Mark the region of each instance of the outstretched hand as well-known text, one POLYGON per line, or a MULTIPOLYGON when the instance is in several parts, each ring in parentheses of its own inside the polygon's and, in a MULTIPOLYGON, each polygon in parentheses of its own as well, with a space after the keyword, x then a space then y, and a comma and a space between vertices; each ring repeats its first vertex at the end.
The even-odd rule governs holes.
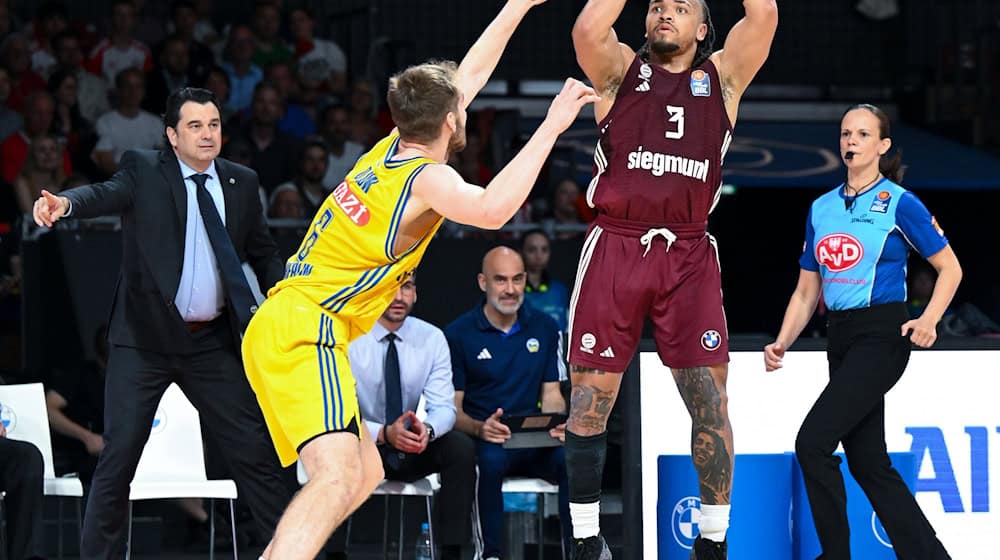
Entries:
POLYGON ((68 200, 64 197, 55 196, 48 191, 43 189, 40 196, 36 201, 33 208, 33 214, 34 220, 38 226, 50 227, 64 215, 68 210, 68 200))
POLYGON ((573 78, 568 78, 559 94, 554 99, 548 111, 546 120, 558 128, 560 133, 566 130, 576 119, 583 106, 589 103, 597 102, 601 99, 592 88, 573 78))

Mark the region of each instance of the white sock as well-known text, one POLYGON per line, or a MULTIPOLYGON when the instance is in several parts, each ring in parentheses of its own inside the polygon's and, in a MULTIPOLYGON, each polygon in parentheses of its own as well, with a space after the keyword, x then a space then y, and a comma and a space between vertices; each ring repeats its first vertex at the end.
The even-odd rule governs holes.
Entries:
POLYGON ((703 504, 700 509, 701 515, 698 525, 700 534, 703 538, 717 542, 724 542, 729 523, 731 505, 707 505, 703 504))
POLYGON ((599 521, 600 509, 600 501, 586 504, 572 503, 569 504, 573 530, 573 539, 582 539, 598 535, 600 531, 599 521))

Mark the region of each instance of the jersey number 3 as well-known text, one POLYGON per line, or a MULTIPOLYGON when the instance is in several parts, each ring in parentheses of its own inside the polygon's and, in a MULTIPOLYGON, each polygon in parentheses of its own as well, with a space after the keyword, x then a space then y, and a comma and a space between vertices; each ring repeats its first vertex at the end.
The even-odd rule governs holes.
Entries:
POLYGON ((676 130, 672 131, 669 130, 665 132, 665 137, 668 139, 680 139, 684 136, 685 112, 684 107, 672 106, 667 105, 666 108, 670 117, 668 121, 670 123, 676 123, 676 130))

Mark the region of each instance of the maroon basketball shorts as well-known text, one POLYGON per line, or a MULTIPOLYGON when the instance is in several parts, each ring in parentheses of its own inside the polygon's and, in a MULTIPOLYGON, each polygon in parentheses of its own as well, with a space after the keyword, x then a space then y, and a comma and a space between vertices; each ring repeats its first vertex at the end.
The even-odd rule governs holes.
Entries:
POLYGON ((591 227, 583 246, 575 285, 569 305, 569 362, 574 365, 611 372, 623 372, 634 355, 642 333, 644 318, 648 316, 653 324, 656 347, 663 364, 675 368, 709 366, 728 362, 728 336, 722 299, 720 267, 715 239, 705 232, 704 224, 677 224, 661 227, 633 223, 600 215, 591 227))

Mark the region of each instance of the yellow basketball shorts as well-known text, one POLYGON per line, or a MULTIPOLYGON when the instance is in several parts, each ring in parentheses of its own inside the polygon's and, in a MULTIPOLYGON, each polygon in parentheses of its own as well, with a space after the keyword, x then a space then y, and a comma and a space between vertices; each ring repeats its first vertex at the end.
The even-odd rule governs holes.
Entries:
POLYGON ((332 432, 350 431, 356 434, 362 433, 355 383, 348 360, 348 339, 349 327, 345 320, 327 312, 294 289, 285 289, 268 298, 258 309, 246 330, 242 344, 242 352, 246 374, 261 408, 274 445, 283 467, 294 463, 302 446, 318 436, 332 432))

